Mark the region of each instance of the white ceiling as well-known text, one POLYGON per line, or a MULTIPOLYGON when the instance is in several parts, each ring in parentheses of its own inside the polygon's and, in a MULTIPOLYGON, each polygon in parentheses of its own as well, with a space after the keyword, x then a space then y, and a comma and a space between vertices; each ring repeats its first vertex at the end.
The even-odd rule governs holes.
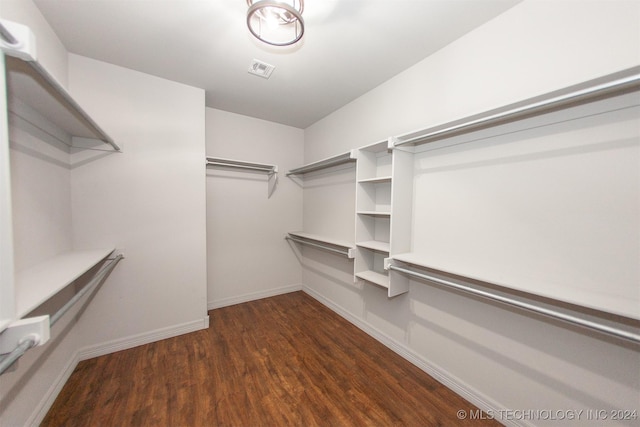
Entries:
POLYGON ((521 0, 305 0, 303 17, 306 24, 304 37, 296 46, 285 48, 270 47, 254 39, 246 28, 246 0, 35 0, 36 4, 70 52, 205 89, 207 106, 301 128, 305 128, 511 7, 521 0), (270 80, 248 74, 247 69, 254 58, 276 66, 270 80))

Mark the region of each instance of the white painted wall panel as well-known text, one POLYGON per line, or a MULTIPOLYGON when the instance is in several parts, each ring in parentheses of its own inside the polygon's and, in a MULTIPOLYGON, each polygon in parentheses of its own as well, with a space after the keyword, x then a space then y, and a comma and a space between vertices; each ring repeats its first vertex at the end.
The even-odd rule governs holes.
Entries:
POLYGON ((12 195, 13 210, 14 258, 16 273, 26 269, 61 253, 72 250, 72 225, 69 150, 67 146, 49 137, 46 142, 25 131, 25 123, 10 113, 10 132, 12 195))
MULTIPOLYGON (((425 264, 446 271, 589 307, 636 318, 640 316, 640 203, 640 106, 483 140, 426 152, 416 155, 415 197, 413 217, 413 250, 425 264)), ((640 105, 640 95, 631 97, 640 105)))
MULTIPOLYGON (((389 301, 385 292, 371 286, 359 288, 333 274, 340 263, 305 254, 304 283, 308 291, 485 409, 538 410, 636 409, 640 391, 640 355, 635 347, 594 333, 419 282, 411 282, 410 292, 389 301)), ((305 157, 308 162, 397 135, 447 122, 631 67, 640 65, 640 3, 624 1, 547 1, 526 0, 305 130, 305 157)), ((473 224, 473 213, 486 205, 488 193, 474 195, 469 183, 486 173, 483 184, 496 196, 499 188, 506 188, 503 199, 491 200, 503 204, 508 197, 520 196, 509 207, 530 209, 532 200, 525 194, 535 192, 540 211, 552 214, 560 201, 571 209, 591 212, 577 223, 570 224, 569 216, 550 226, 569 227, 567 241, 561 232, 548 227, 546 238, 554 234, 565 250, 562 256, 569 264, 552 260, 556 268, 573 268, 571 257, 581 256, 579 265, 604 254, 601 248, 592 247, 603 241, 610 249, 613 240, 620 238, 615 247, 633 257, 637 242, 637 219, 637 147, 619 140, 610 147, 598 145, 598 135, 606 126, 593 133, 587 131, 590 149, 563 146, 565 152, 556 152, 552 146, 539 147, 539 155, 531 154, 518 162, 492 162, 480 156, 483 150, 454 149, 456 160, 488 162, 455 175, 445 167, 438 173, 427 173, 427 154, 421 155, 415 165, 422 168, 416 180, 414 225, 422 238, 411 243, 421 252, 430 247, 425 233, 435 236, 442 251, 446 235, 455 234, 459 245, 465 233, 455 229, 455 215, 431 212, 429 199, 424 192, 449 200, 473 224), (581 236, 580 231, 604 220, 612 229, 581 236), (531 177, 549 170, 543 187, 536 187, 531 177), (593 167, 607 177, 585 176, 587 167, 593 167), (589 247, 570 254, 565 249, 585 243, 589 247), (563 193, 575 193, 579 196, 565 203, 563 193), (605 202, 623 202, 622 211, 605 202), (555 179, 558 185, 545 195, 555 179), (449 176, 450 180, 439 180, 436 175, 449 176), (461 186, 464 197, 455 197, 461 186), (436 230, 434 214, 441 229, 436 230)), ((638 267, 629 260, 617 259, 615 265, 604 269, 630 284, 638 267), (624 271, 611 271, 624 262, 624 271)), ((523 155, 506 143, 490 148, 494 157, 523 155)), ((507 419, 495 414, 500 421, 550 426, 554 421, 541 419, 507 419)), ((586 411, 581 419, 565 420, 566 425, 578 425, 586 421, 586 411)), ((434 254, 458 262, 453 248, 449 254, 434 254)), ((535 229, 514 230, 532 237, 535 229)), ((488 268, 488 262, 473 260, 475 266, 488 268)), ((624 131, 617 129, 629 139, 630 122, 624 131)), ((626 420, 617 425, 632 425, 638 421, 626 420)), ((485 241, 489 240, 489 231, 480 231, 485 241)), ((316 203, 305 196, 305 207, 316 203)), ((494 213, 499 204, 488 203, 494 213)), ((320 214, 308 221, 322 221, 320 214)), ((565 278, 576 273, 564 270, 565 278)), ((607 262, 616 256, 606 253, 607 262)), ((347 194, 342 202, 352 203, 347 194)))
POLYGON ((284 238, 287 231, 302 230, 302 190, 298 184, 285 176, 286 171, 302 164, 303 142, 303 130, 223 111, 206 108, 207 130, 207 156, 277 165, 279 170, 277 188, 268 198, 267 174, 236 170, 232 171, 209 167, 206 174, 207 196, 207 229, 208 306, 212 308, 231 304, 301 288, 301 268, 295 252, 284 238))
POLYGON ((205 142, 204 90, 198 89, 75 55, 69 55, 70 91, 123 148, 123 153, 108 153, 97 151, 80 151, 72 156, 72 194, 74 243, 75 247, 120 247, 125 256, 84 314, 80 322, 87 347, 206 318, 206 237, 205 172, 204 168, 205 142))

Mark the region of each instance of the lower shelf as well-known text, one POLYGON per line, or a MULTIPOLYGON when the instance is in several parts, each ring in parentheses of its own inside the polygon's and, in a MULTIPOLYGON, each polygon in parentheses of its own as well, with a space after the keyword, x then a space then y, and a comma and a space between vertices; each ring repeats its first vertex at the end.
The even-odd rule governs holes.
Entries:
POLYGON ((105 249, 78 251, 69 252, 58 255, 48 260, 23 271, 16 273, 15 283, 16 295, 16 318, 21 318, 45 302, 61 290, 102 261, 113 252, 113 248, 105 249))
POLYGON ((341 241, 326 237, 299 231, 288 232, 285 238, 301 244, 304 244, 316 247, 333 252, 339 253, 348 257, 349 258, 354 258, 354 253, 355 249, 353 244, 349 242, 341 241))
POLYGON ((385 288, 389 288, 389 278, 386 274, 370 270, 354 274, 357 277, 385 288))

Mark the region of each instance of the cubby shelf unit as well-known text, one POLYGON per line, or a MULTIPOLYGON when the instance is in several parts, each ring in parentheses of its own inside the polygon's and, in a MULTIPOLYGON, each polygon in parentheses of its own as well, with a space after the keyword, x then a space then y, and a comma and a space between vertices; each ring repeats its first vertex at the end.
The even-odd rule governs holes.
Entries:
MULTIPOLYGON (((350 259, 354 259, 356 249, 354 243, 328 237, 301 231, 288 232, 285 239, 301 245, 305 245, 345 256, 350 259)), ((356 150, 350 150, 347 152, 304 165, 286 172, 286 176, 298 176, 302 177, 306 174, 350 163, 356 162, 357 158, 357 154, 356 150)))
POLYGON ((392 183, 391 170, 391 154, 388 150, 386 140, 358 149, 358 163, 356 169, 356 254, 354 265, 354 281, 361 280, 384 288, 389 289, 389 274, 384 268, 384 260, 389 257, 390 245, 390 225, 391 187, 392 183))

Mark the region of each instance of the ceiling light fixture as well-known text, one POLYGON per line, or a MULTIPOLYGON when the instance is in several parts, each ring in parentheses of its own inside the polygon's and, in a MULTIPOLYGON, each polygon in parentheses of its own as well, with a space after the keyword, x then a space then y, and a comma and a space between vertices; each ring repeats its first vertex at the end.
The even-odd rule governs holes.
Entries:
POLYGON ((249 7, 247 14, 247 24, 250 31, 256 38, 268 44, 276 46, 286 46, 291 45, 299 41, 302 37, 304 33, 304 21, 302 17, 303 7, 303 0, 246 0, 249 7))

